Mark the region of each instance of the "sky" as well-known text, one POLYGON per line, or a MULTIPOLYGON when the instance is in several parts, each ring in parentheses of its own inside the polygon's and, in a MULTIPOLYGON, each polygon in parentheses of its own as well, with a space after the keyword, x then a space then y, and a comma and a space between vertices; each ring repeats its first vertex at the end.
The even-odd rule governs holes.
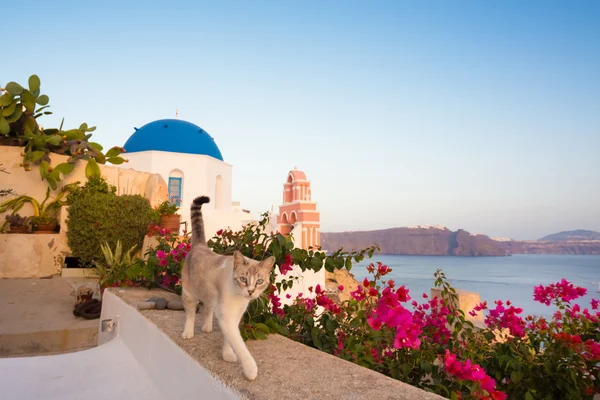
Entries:
POLYGON ((2 5, 3 44, 0 59, 0 85, 12 80, 25 84, 30 74, 38 74, 54 114, 39 120, 44 127, 58 126, 64 116, 66 129, 84 122, 97 127, 93 139, 105 146, 123 145, 135 127, 176 115, 202 127, 214 137, 227 163, 233 164, 233 197, 256 216, 280 204, 286 173, 295 166, 306 172, 321 214, 321 231, 366 230, 415 225, 440 225, 498 237, 532 240, 561 230, 600 228, 600 2, 596 1, 252 1, 100 1, 12 1, 2 5))

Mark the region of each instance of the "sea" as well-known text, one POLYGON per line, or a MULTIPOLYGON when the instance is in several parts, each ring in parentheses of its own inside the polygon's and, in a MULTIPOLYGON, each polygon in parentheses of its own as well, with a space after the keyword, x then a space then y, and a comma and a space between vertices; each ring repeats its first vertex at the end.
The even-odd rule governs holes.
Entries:
POLYGON ((422 293, 429 293, 434 284, 434 272, 438 269, 442 270, 453 287, 478 293, 483 301, 487 301, 489 307, 494 307, 494 300, 510 300, 514 306, 523 309, 523 317, 529 314, 551 318, 556 308, 535 302, 533 298, 534 286, 545 285, 557 282, 564 278, 573 284, 587 289, 587 295, 574 301, 583 308, 590 308, 590 302, 593 298, 600 299, 600 255, 515 255, 503 257, 475 257, 375 255, 370 259, 366 259, 360 263, 354 263, 351 272, 359 282, 369 275, 366 268, 369 263, 380 261, 393 270, 386 278, 395 280, 396 286, 404 285, 408 288, 412 299, 423 303, 422 293))

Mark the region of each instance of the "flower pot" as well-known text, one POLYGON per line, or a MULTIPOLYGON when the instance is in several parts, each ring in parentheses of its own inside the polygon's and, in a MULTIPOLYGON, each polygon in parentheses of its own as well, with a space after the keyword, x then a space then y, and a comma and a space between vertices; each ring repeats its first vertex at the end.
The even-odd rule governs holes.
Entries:
POLYGON ((27 233, 28 231, 28 227, 26 226, 14 225, 10 225, 10 233, 27 233))
POLYGON ((56 223, 52 223, 50 224, 41 224, 36 226, 34 232, 42 234, 47 233, 54 233, 58 224, 56 223))
POLYGON ((176 232, 175 233, 179 232, 180 222, 181 216, 178 214, 174 214, 172 215, 161 215, 160 218, 160 225, 159 223, 160 228, 169 229, 171 233, 172 232, 176 232))

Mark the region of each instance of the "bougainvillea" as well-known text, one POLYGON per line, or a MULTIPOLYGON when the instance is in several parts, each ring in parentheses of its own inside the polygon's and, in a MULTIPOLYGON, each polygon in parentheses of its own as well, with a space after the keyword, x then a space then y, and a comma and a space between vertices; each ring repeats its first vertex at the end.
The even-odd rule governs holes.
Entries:
MULTIPOLYGON (((432 297, 425 293, 413 297, 407 287, 387 278, 392 269, 381 263, 371 263, 366 268, 370 276, 360 282, 347 301, 336 304, 319 284, 293 297, 287 292, 297 278, 295 271, 347 268, 373 254, 376 248, 350 253, 339 251, 327 254, 318 249, 296 249, 290 236, 263 233, 267 222, 264 218, 257 226, 250 225, 238 232, 227 229, 220 230, 207 244, 217 253, 229 254, 236 249, 249 257, 260 259, 273 254, 277 260, 277 267, 272 276, 272 284, 262 297, 251 303, 239 327, 245 339, 265 339, 269 333, 277 333, 336 356, 451 399, 592 399, 593 395, 600 392, 600 322, 599 301, 594 299, 586 309, 570 303, 586 294, 586 290, 565 280, 546 286, 534 287, 534 299, 544 304, 557 306, 558 310, 550 321, 535 315, 522 316, 523 310, 510 302, 497 300, 491 309, 485 301, 468 313, 474 317, 483 312, 485 328, 477 328, 458 306, 458 293, 450 285, 441 271, 436 271, 434 285, 441 294, 432 297), (292 303, 283 305, 282 297, 292 303)), ((155 282, 176 291, 182 260, 189 248, 186 238, 175 237, 166 232, 159 232, 159 247, 151 249, 148 260, 155 282)))

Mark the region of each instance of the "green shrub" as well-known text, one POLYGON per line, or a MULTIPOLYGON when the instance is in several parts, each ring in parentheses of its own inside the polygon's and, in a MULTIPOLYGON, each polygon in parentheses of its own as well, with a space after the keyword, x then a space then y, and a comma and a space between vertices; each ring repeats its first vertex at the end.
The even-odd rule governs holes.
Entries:
POLYGON ((78 257, 82 264, 90 265, 94 261, 103 261, 101 245, 104 241, 113 249, 116 245, 118 239, 124 248, 129 248, 133 246, 142 247, 144 236, 147 232, 147 226, 151 221, 150 216, 151 206, 147 199, 139 195, 128 195, 118 196, 111 192, 106 193, 97 191, 89 191, 83 190, 78 197, 74 199, 69 210, 69 217, 67 221, 68 231, 68 244, 74 257, 78 257))

